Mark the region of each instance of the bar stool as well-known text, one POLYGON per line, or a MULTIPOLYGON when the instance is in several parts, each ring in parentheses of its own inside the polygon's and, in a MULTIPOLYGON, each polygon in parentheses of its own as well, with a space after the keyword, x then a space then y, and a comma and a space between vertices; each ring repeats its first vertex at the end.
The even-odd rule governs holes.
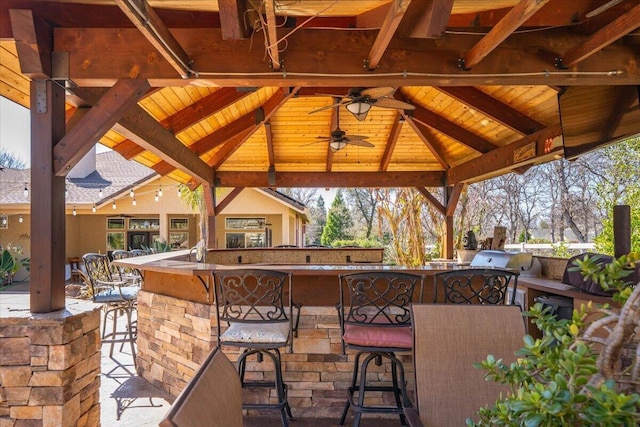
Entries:
POLYGON ((214 291, 217 319, 218 345, 234 346, 242 349, 238 362, 238 371, 243 388, 263 387, 276 390, 277 403, 244 403, 242 409, 276 409, 280 411, 283 426, 288 426, 288 421, 293 419, 287 396, 287 386, 283 381, 280 349, 289 346, 289 351, 293 352, 293 324, 291 274, 279 271, 252 269, 236 269, 214 272, 214 291), (265 356, 273 362, 274 381, 245 381, 246 361, 250 355, 256 355, 258 362, 262 362, 265 356), (227 326, 223 333, 222 328, 223 322, 227 326))
POLYGON ((407 425, 403 413, 403 404, 407 404, 408 400, 403 363, 397 358, 396 353, 412 353, 412 338, 410 308, 416 289, 419 293, 418 300, 422 301, 423 285, 423 276, 405 273, 371 271, 339 275, 340 289, 340 297, 338 308, 343 350, 344 355, 349 348, 356 351, 351 385, 348 390, 348 397, 339 424, 343 426, 350 407, 355 410, 354 426, 359 426, 362 413, 385 413, 398 414, 402 424, 407 425), (373 360, 377 366, 381 366, 383 358, 391 363, 392 384, 388 385, 367 381, 367 369, 373 360), (371 391, 384 392, 392 392, 395 400, 395 406, 385 405, 375 405, 365 402, 366 393, 371 391))

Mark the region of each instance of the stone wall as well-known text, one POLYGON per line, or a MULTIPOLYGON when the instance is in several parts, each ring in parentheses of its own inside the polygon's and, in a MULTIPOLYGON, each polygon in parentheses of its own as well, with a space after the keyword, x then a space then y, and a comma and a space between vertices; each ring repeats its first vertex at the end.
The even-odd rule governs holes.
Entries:
MULTIPOLYGON (((181 391, 216 343, 216 329, 215 306, 191 302, 142 291, 138 299, 138 365, 147 380, 175 396, 181 391)), ((340 417, 345 403, 353 369, 354 353, 342 354, 340 331, 336 309, 332 307, 303 307, 298 335, 294 340, 293 353, 282 352, 284 381, 288 384, 288 396, 294 417, 340 417)), ((271 361, 265 358, 263 363, 259 363, 252 356, 247 365, 246 378, 258 380, 273 378, 273 371, 271 361)), ((274 391, 258 390, 244 390, 244 401, 263 402, 270 397, 275 402, 274 391)), ((386 363, 379 367, 371 363, 369 378, 391 382, 390 364, 386 363)), ((402 355, 406 378, 412 391, 414 381, 411 355, 402 355)), ((239 353, 236 349, 227 346, 222 349, 234 363, 239 353)), ((382 392, 372 392, 373 401, 382 401, 382 392)), ((390 396, 385 396, 385 403, 393 404, 390 396)), ((278 413, 271 411, 271 415, 278 417, 278 413)))
POLYGON ((46 314, 2 313, 0 320, 0 427, 21 427, 100 426, 99 388, 100 384, 100 311, 92 304, 83 302, 61 311, 46 314))

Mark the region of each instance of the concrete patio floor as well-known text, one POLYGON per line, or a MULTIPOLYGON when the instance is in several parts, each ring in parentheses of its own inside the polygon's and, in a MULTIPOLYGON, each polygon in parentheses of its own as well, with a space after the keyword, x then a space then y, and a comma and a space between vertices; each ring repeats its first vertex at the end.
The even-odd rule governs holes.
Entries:
MULTIPOLYGON (((109 357, 109 345, 102 345, 101 365, 102 367, 100 393, 101 407, 101 427, 138 427, 157 426, 171 406, 173 397, 136 374, 130 348, 115 343, 113 357, 109 357)), ((7 305, 19 310, 29 310, 29 282, 19 282, 0 289, 0 304, 7 305)), ((291 427, 322 427, 337 426, 343 408, 336 408, 336 417, 324 419, 304 418, 303 408, 294 408, 295 420, 290 422, 291 427)), ((282 426, 278 412, 272 416, 244 416, 244 427, 273 427, 282 426)), ((365 427, 389 427, 401 425, 397 417, 384 419, 363 415, 360 426, 365 427)), ((351 416, 344 425, 352 425, 351 416)))

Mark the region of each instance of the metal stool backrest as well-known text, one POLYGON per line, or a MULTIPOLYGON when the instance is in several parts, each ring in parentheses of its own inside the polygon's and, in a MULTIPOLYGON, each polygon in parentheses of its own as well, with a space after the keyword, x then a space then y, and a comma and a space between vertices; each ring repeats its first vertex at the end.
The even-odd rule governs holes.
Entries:
POLYGON ((134 249, 129 252, 129 256, 131 257, 142 256, 151 254, 151 252, 150 250, 138 249, 134 249))
MULTIPOLYGON (((371 271, 339 275, 340 287, 340 299, 338 309, 342 335, 346 324, 387 327, 405 327, 411 324, 409 307, 414 300, 414 295, 417 289, 418 299, 414 302, 421 302, 423 290, 423 276, 406 273, 371 271)), ((343 340, 343 351, 345 345, 343 340)))
MULTIPOLYGON (((111 253, 111 259, 113 260, 117 260, 129 258, 131 256, 130 252, 123 250, 116 250, 111 253)), ((110 264, 110 268, 111 268, 113 273, 117 273, 121 277, 126 273, 126 269, 123 267, 115 266, 110 264)))
POLYGON ((269 270, 251 269, 236 269, 225 271, 218 271, 214 273, 215 282, 214 291, 217 316, 218 320, 218 337, 220 336, 222 323, 230 324, 235 322, 260 324, 277 322, 290 324, 289 340, 292 341, 292 301, 291 274, 286 272, 269 270))
POLYGON ((112 288, 116 284, 122 284, 122 283, 119 273, 113 273, 111 269, 108 257, 105 254, 89 253, 82 256, 85 267, 86 277, 91 288, 92 296, 95 297, 102 290, 112 288))
POLYGON ((461 304, 506 304, 507 296, 510 292, 509 304, 514 305, 516 295, 518 272, 495 269, 472 268, 470 269, 461 269, 437 273, 434 276, 434 303, 461 304))

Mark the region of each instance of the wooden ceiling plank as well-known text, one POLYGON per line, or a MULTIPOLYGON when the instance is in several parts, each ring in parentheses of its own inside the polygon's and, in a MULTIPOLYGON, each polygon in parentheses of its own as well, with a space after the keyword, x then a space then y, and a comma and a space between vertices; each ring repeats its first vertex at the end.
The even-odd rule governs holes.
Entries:
POLYGON ((488 33, 463 56, 460 67, 463 69, 471 69, 481 61, 518 28, 547 3, 550 0, 521 0, 518 4, 513 7, 488 33))
POLYGON ((144 36, 158 51, 167 62, 179 73, 182 78, 188 78, 190 75, 190 60, 188 55, 163 22, 154 9, 150 7, 146 0, 115 0, 116 4, 144 36))
POLYGON ((398 112, 392 125, 391 131, 389 136, 385 145, 385 150, 382 156, 379 168, 379 172, 383 172, 387 170, 397 143, 403 125, 405 121, 400 112, 398 112))
POLYGON ((52 75, 52 63, 53 33, 51 28, 45 21, 38 17, 33 15, 32 10, 16 9, 11 9, 9 12, 11 24, 16 45, 21 72, 26 76, 32 79, 49 79, 52 75))
MULTIPOLYGON (((411 172, 278 172, 278 187, 289 188, 315 187, 322 188, 330 187, 341 188, 382 188, 427 186, 428 187, 441 187, 444 182, 444 172, 429 172, 413 171, 411 172)), ((216 186, 223 187, 269 187, 268 174, 264 171, 245 171, 241 172, 231 171, 216 171, 216 186)))
POLYGON ((219 215, 240 193, 245 189, 241 187, 234 187, 228 195, 216 205, 214 209, 215 215, 219 215))
POLYGON ((447 182, 451 185, 463 182, 470 183, 477 182, 488 177, 495 176, 518 167, 521 167, 527 164, 550 160, 560 155, 562 148, 554 149, 549 152, 545 146, 545 141, 561 135, 561 128, 559 124, 550 126, 535 133, 527 136, 518 141, 502 147, 451 168, 447 172, 447 182), (514 155, 517 150, 534 143, 536 156, 525 161, 517 163, 514 160, 514 155))
POLYGON ((527 135, 545 127, 545 125, 509 106, 476 88, 472 87, 438 87, 437 89, 478 111, 485 114, 503 125, 523 135, 527 135))
POLYGON ((620 87, 615 101, 607 119, 605 120, 606 126, 601 131, 600 137, 597 141, 612 141, 614 138, 614 134, 620 123, 625 113, 627 113, 632 106, 638 99, 636 90, 629 90, 629 88, 620 87))
POLYGON ((138 100, 142 98, 150 87, 148 81, 140 79, 124 79, 118 81, 114 86, 106 91, 103 96, 97 98, 90 111, 85 114, 76 126, 72 127, 54 148, 54 159, 55 175, 64 177, 69 171, 95 144, 101 137, 117 123, 128 110, 137 104, 138 100))
POLYGON ((411 0, 397 0, 391 2, 387 13, 369 54, 367 58, 366 68, 370 70, 375 70, 378 66, 379 62, 393 37, 411 2, 411 0))
MULTIPOLYGON (((213 178, 213 170, 202 160, 171 133, 140 107, 136 103, 128 108, 124 114, 113 124, 114 130, 143 148, 149 151, 174 167, 190 175, 199 181, 212 182, 213 178)), ((74 93, 90 104, 96 103, 103 89, 74 88, 74 93)))
POLYGON ((249 95, 248 93, 243 93, 232 87, 224 87, 201 99, 161 121, 162 125, 177 134, 199 122, 219 112, 225 108, 249 95))
POLYGON ((450 19, 454 1, 452 0, 414 0, 409 7, 405 17, 397 32, 399 37, 414 38, 427 38, 438 37, 442 35, 450 19))
POLYGON ((279 71, 281 68, 280 52, 278 46, 277 24, 276 20, 274 0, 265 0, 264 3, 266 19, 267 33, 266 42, 267 40, 267 51, 271 60, 271 68, 275 71, 279 71))
POLYGON ((246 1, 242 0, 218 0, 218 4, 222 36, 224 40, 238 40, 247 38, 250 34, 250 28, 244 24, 244 17, 247 10, 246 5, 246 1))
POLYGON ((441 142, 437 140, 437 139, 429 127, 421 123, 416 122, 409 117, 405 117, 406 122, 411 126, 421 140, 429 150, 436 160, 445 170, 450 167, 449 162, 445 159, 444 150, 441 142))
POLYGON ((561 58, 561 67, 570 67, 600 51, 605 47, 611 44, 637 28, 640 27, 640 5, 633 8, 604 27, 588 38, 565 53, 561 58))
POLYGON ((353 31, 302 29, 287 37, 287 71, 296 69, 296 73, 265 73, 264 55, 250 49, 249 41, 242 40, 231 43, 222 41, 218 30, 173 29, 175 36, 191 50, 198 51, 199 77, 191 80, 176 79, 174 70, 163 61, 151 61, 147 59, 148 43, 136 30, 81 28, 66 29, 54 28, 55 50, 75 52, 70 57, 70 78, 79 86, 111 86, 117 78, 138 75, 149 78, 153 87, 192 84, 218 86, 333 86, 351 87, 390 86, 443 86, 514 85, 557 85, 602 84, 602 79, 607 78, 607 84, 631 85, 640 83, 640 75, 634 67, 638 55, 632 46, 622 43, 615 43, 580 64, 579 73, 547 72, 555 58, 587 37, 561 28, 538 33, 514 34, 492 53, 492 61, 484 61, 467 73, 460 73, 451 52, 464 52, 476 37, 457 34, 446 34, 442 40, 428 39, 397 40, 393 42, 394 54, 386 56, 382 62, 385 68, 384 75, 362 74, 362 59, 367 55, 376 32, 368 30, 358 30, 358 37, 353 37, 353 31), (140 57, 131 59, 131 51, 140 52, 140 57), (547 52, 548 55, 533 55, 529 52, 547 52), (108 51, 104 51, 105 42, 111 47, 108 51), (429 62, 423 59, 428 54, 429 62))
POLYGON ((443 133, 456 140, 462 144, 479 152, 486 153, 496 148, 496 146, 483 138, 463 128, 443 117, 421 106, 417 106, 412 115, 413 120, 435 129, 443 133))
POLYGON ((446 209, 444 205, 429 191, 423 187, 415 187, 417 191, 421 193, 428 201, 442 216, 446 216, 446 209))

